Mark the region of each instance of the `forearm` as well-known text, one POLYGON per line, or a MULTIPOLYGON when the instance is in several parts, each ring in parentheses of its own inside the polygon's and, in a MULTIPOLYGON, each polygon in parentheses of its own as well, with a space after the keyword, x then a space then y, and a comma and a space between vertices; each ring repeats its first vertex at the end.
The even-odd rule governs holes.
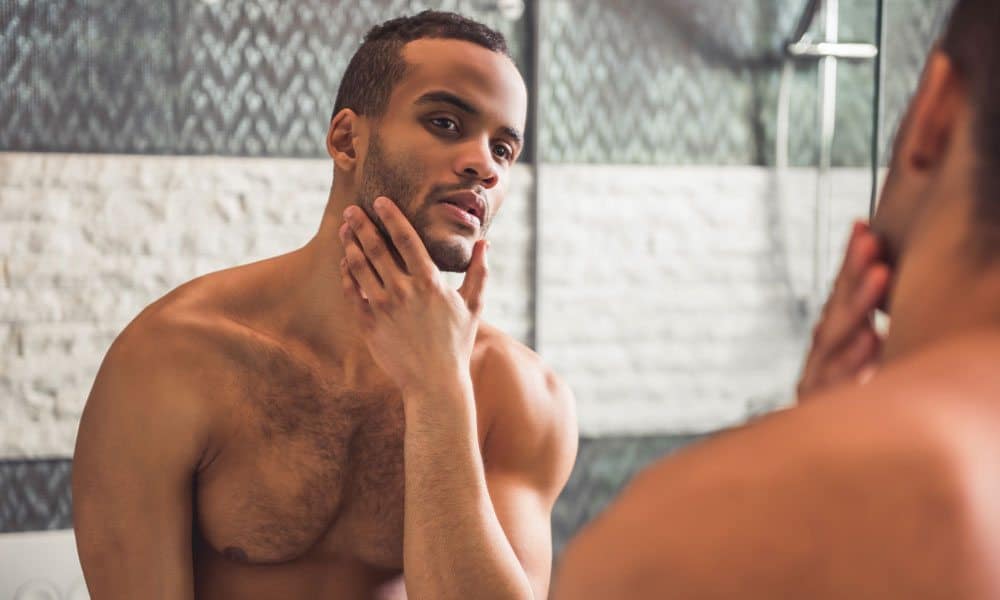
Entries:
POLYGON ((464 381, 432 393, 410 394, 406 399, 404 568, 408 595, 415 600, 427 598, 532 598, 530 583, 500 524, 489 495, 479 446, 471 382, 464 381))

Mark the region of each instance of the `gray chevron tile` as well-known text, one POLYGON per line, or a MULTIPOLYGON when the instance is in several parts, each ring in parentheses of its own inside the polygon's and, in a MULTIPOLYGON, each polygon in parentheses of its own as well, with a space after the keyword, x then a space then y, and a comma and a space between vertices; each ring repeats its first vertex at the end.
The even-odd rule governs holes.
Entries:
POLYGON ((70 485, 71 462, 67 460, 44 460, 0 461, 0 533, 69 528, 72 523, 70 485))
POLYGON ((413 0, 302 0, 292 3, 275 0, 247 0, 239 2, 192 0, 147 3, 131 0, 0 0, 0 150, 130 153, 176 153, 263 156, 325 156, 323 140, 339 82, 348 61, 370 27, 389 18, 424 8, 456 10, 482 20, 508 34, 514 56, 523 62, 524 20, 510 21, 470 0, 417 1, 413 0))

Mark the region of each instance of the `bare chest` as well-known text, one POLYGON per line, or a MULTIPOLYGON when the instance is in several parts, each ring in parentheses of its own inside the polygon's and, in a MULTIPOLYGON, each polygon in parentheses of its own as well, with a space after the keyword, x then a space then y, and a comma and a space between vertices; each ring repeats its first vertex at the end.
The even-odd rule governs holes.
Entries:
POLYGON ((290 363, 268 373, 269 377, 248 377, 234 422, 234 433, 219 457, 197 478, 195 502, 199 532, 210 547, 235 561, 253 563, 283 563, 299 559, 355 560, 380 569, 402 569, 404 471, 403 466, 404 415, 401 399, 397 394, 346 390, 322 378, 314 371, 290 363))

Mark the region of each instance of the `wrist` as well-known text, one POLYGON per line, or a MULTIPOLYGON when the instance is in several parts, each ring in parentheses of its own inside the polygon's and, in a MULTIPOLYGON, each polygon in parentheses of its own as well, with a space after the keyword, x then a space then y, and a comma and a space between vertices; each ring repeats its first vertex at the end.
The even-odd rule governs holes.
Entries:
POLYGON ((414 403, 420 404, 445 402, 449 400, 464 400, 473 398, 473 388, 470 374, 466 372, 453 372, 449 374, 429 374, 419 381, 410 384, 401 388, 403 399, 407 404, 414 403))
POLYGON ((449 430, 456 428, 464 430, 469 426, 474 426, 476 418, 475 401, 471 378, 467 373, 446 378, 428 377, 419 385, 403 389, 402 396, 408 433, 421 431, 426 427, 449 430))
POLYGON ((425 364, 418 377, 407 377, 408 381, 399 381, 399 388, 404 398, 413 398, 419 400, 428 397, 443 396, 450 396, 471 391, 472 386, 469 362, 455 361, 455 360, 436 361, 432 364, 425 364))

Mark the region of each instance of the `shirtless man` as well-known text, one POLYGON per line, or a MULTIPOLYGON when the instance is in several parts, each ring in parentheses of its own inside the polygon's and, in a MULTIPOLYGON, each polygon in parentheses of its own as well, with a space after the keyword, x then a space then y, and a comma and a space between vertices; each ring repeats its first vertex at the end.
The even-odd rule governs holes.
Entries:
POLYGON ((550 511, 572 468, 577 439, 571 394, 532 352, 478 319, 486 273, 484 234, 505 196, 511 168, 521 148, 526 109, 526 89, 499 34, 455 14, 425 13, 375 27, 353 59, 342 83, 326 143, 334 164, 334 182, 318 233, 306 246, 287 255, 201 277, 178 288, 143 311, 115 341, 102 364, 81 421, 73 474, 75 528, 86 580, 94 600, 123 599, 516 598, 546 598, 551 564, 550 511), (468 271, 458 292, 443 283, 440 270, 468 271))
POLYGON ((1000 598, 1000 516, 1000 368, 1000 180, 996 176, 1000 150, 1000 5, 994 0, 959 0, 941 43, 929 57, 920 86, 897 137, 893 161, 871 232, 859 225, 807 365, 798 406, 684 450, 641 473, 614 504, 571 543, 561 563, 554 589, 557 599, 762 598, 824 599, 829 598, 1000 598), (863 384, 856 378, 878 351, 879 343, 863 315, 884 288, 892 322, 875 372, 863 384))

